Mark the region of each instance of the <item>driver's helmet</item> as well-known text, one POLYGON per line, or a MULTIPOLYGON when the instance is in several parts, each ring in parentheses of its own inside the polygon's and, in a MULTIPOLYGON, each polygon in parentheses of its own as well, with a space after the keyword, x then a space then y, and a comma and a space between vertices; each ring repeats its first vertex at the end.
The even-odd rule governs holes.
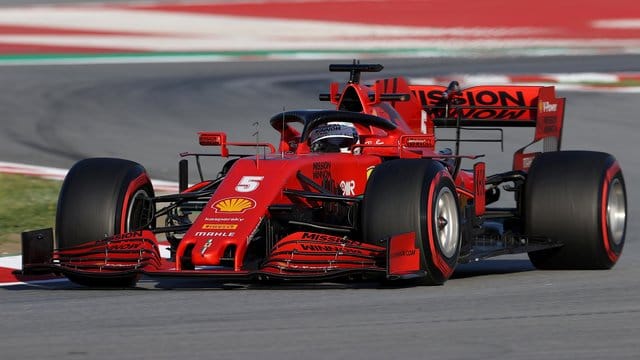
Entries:
POLYGON ((316 152, 350 152, 350 147, 358 142, 359 139, 358 134, 353 124, 341 122, 330 122, 326 124, 320 125, 311 131, 309 137, 311 151, 316 152))

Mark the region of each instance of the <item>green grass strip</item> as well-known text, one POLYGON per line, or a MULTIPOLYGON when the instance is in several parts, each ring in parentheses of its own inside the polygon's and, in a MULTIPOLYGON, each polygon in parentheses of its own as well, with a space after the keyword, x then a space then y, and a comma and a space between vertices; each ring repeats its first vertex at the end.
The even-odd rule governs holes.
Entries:
POLYGON ((375 49, 341 50, 337 49, 311 50, 275 50, 253 51, 219 51, 197 52, 143 52, 121 53, 81 53, 37 54, 20 54, 0 55, 0 60, 30 60, 53 59, 110 58, 121 58, 158 57, 193 57, 210 56, 233 57, 247 57, 256 56, 260 57, 269 56, 305 54, 341 54, 364 53, 378 54, 395 53, 409 53, 426 51, 431 52, 443 51, 442 49, 434 48, 426 48, 424 49, 375 49))
POLYGON ((55 214, 58 195, 62 182, 20 175, 0 174, 0 247, 10 247, 20 242, 20 233, 24 231, 48 227, 52 227, 55 221, 55 214))
POLYGON ((420 55, 439 56, 462 56, 481 53, 490 53, 500 49, 446 49, 434 47, 432 48, 411 48, 381 49, 377 48, 367 49, 332 49, 302 50, 293 49, 277 50, 220 51, 188 52, 145 52, 123 53, 70 53, 48 54, 20 54, 0 55, 0 63, 33 62, 80 61, 84 60, 88 62, 102 60, 116 61, 120 59, 131 59, 141 61, 145 59, 152 61, 160 61, 173 58, 218 58, 223 59, 281 57, 290 58, 306 58, 348 55, 414 56, 420 55))

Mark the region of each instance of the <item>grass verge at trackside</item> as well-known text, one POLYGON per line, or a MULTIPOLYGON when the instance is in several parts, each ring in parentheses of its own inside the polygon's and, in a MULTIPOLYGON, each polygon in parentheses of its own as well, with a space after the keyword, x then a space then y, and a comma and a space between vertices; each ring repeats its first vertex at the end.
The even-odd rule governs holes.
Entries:
POLYGON ((0 65, 4 65, 83 64, 136 63, 202 62, 225 61, 279 59, 329 59, 341 58, 350 60, 354 58, 389 57, 459 57, 512 56, 516 55, 525 56, 546 56, 574 54, 601 54, 602 50, 598 48, 582 48, 578 51, 560 47, 501 48, 471 48, 424 47, 420 48, 397 48, 335 49, 331 48, 311 50, 305 49, 294 49, 254 51, 215 51, 193 52, 159 52, 92 54, 80 53, 0 55, 0 65))
POLYGON ((20 253, 20 233, 24 231, 53 226, 55 219, 55 214, 58 195, 62 182, 53 180, 48 180, 20 175, 0 174, 0 255, 20 253))

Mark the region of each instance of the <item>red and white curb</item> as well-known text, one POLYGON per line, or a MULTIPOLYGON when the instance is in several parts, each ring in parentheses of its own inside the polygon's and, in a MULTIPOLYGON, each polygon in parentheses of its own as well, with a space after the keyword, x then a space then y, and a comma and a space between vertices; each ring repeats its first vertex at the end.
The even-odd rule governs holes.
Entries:
POLYGON ((315 56, 335 52, 367 52, 406 55, 408 51, 420 56, 439 56, 457 51, 461 57, 482 53, 512 51, 517 54, 632 53, 640 53, 640 6, 629 0, 608 0, 606 8, 595 2, 583 2, 578 7, 553 0, 525 0, 518 2, 461 0, 456 2, 455 21, 452 26, 451 7, 435 6, 432 2, 386 0, 368 1, 349 0, 331 1, 309 0, 227 2, 214 1, 136 2, 128 4, 43 5, 0 8, 0 52, 5 54, 187 52, 261 52, 282 57, 315 56))
POLYGON ((66 281, 63 279, 49 275, 26 276, 14 274, 14 271, 22 268, 22 258, 20 254, 15 256, 8 256, 0 257, 0 287, 29 284, 40 284, 53 282, 66 281))

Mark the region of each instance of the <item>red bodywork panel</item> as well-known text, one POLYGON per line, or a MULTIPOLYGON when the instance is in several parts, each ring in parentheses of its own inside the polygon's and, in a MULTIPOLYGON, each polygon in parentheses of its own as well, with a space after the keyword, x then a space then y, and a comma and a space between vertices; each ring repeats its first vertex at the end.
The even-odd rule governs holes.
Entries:
MULTIPOLYGON (((253 233, 267 215, 269 206, 276 204, 281 205, 289 205, 293 203, 293 199, 283 194, 282 189, 307 190, 297 177, 298 172, 337 194, 348 196, 358 196, 364 193, 368 170, 380 163, 380 157, 363 155, 356 157, 350 154, 335 153, 331 154, 309 153, 305 155, 268 155, 258 161, 253 157, 238 160, 205 208, 181 241, 177 254, 178 260, 189 248, 192 253, 191 260, 194 266, 211 266, 220 265, 220 260, 229 246, 235 247, 235 258, 236 270, 240 270, 247 247, 253 233)), ((181 269, 181 264, 179 260, 176 268, 181 269)))

